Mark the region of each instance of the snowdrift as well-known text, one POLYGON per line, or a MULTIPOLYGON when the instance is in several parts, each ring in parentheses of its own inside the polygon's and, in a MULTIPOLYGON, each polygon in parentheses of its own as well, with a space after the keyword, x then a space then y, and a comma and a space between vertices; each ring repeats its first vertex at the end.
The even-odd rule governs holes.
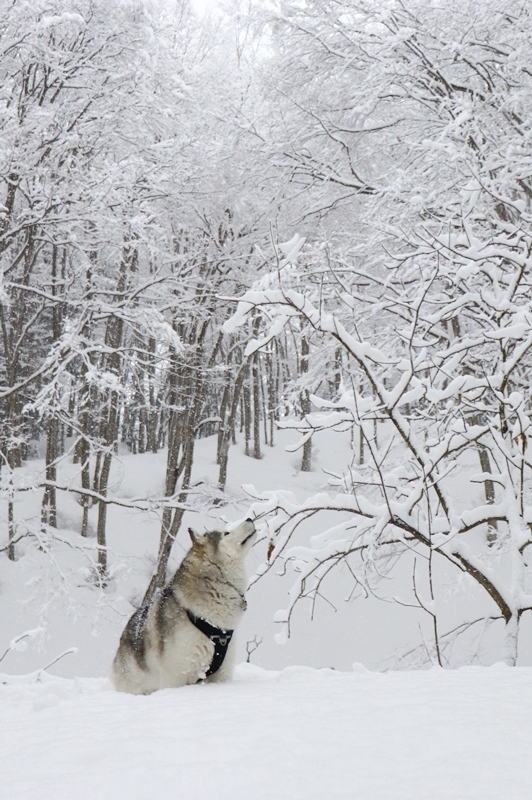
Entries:
POLYGON ((525 800, 532 795, 530 752, 532 741, 532 672, 529 668, 481 667, 401 673, 372 673, 357 665, 350 674, 295 666, 276 673, 246 664, 240 666, 232 684, 191 686, 138 697, 115 693, 105 679, 59 679, 46 675, 3 677, 0 687, 2 775, 0 796, 14 800, 213 800, 468 800, 525 800))

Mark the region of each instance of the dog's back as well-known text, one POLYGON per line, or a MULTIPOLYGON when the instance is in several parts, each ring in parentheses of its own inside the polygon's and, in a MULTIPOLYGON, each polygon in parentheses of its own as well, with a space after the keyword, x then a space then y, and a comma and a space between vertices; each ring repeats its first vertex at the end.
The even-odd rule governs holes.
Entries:
MULTIPOLYGON (((246 585, 244 560, 255 539, 255 529, 251 520, 247 520, 229 533, 214 531, 201 536, 190 530, 192 545, 171 582, 155 596, 152 602, 136 611, 125 626, 113 664, 111 677, 117 690, 138 694, 148 694, 158 689, 183 686, 203 680, 212 667, 216 646, 202 628, 230 631, 234 630, 246 606, 244 596, 246 585)), ((235 646, 231 641, 221 665, 207 680, 227 680, 231 674, 235 646)))

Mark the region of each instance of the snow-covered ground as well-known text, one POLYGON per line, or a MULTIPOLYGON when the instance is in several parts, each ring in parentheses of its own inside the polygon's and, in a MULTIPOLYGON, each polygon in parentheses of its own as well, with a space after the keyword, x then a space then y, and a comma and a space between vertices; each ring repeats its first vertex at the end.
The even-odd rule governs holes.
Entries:
POLYGON ((356 666, 351 673, 294 667, 276 673, 243 663, 231 684, 191 686, 140 697, 115 693, 105 679, 11 678, 0 690, 2 712, 0 797, 6 800, 250 800, 500 800, 526 800, 532 796, 532 669, 499 666, 377 674, 356 666))

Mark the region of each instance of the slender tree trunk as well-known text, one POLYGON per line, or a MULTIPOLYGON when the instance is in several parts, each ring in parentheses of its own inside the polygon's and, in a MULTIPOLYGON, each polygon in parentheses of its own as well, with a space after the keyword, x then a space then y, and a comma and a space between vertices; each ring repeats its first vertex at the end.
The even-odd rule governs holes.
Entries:
POLYGON ((264 442, 267 447, 269 444, 268 438, 269 436, 269 416, 268 401, 269 397, 268 390, 268 386, 269 382, 268 377, 268 370, 267 355, 266 357, 265 363, 266 365, 266 377, 265 381, 261 380, 260 384, 261 394, 262 413, 264 437, 264 442))
MULTIPOLYGON (((163 511, 156 571, 151 579, 143 599, 142 604, 150 603, 156 591, 163 586, 166 580, 166 573, 173 544, 181 525, 185 509, 184 505, 188 498, 192 471, 195 439, 193 435, 191 440, 187 441, 184 446, 179 469, 174 470, 176 477, 182 472, 181 490, 177 497, 178 507, 173 510, 166 506, 163 511)), ((174 495, 175 485, 170 492, 170 483, 167 483, 167 496, 174 495)))
POLYGON ((359 447, 358 458, 358 464, 360 465, 364 464, 365 454, 365 442, 363 433, 362 426, 359 426, 358 431, 358 443, 359 447))
POLYGON ((138 417, 139 423, 138 428, 137 447, 140 454, 146 452, 147 448, 147 419, 146 421, 147 414, 146 409, 143 405, 139 410, 138 417))
MULTIPOLYGON (((91 490, 90 459, 90 447, 88 439, 83 436, 78 443, 79 454, 81 465, 81 486, 83 490, 91 490)), ((89 495, 84 493, 80 496, 83 514, 82 514, 81 537, 87 537, 89 529, 89 511, 92 502, 89 495)), ((84 427, 83 420, 80 426, 84 427)))
POLYGON ((107 512, 108 504, 105 499, 107 496, 109 479, 112 460, 112 453, 106 452, 102 460, 102 466, 99 483, 98 492, 103 498, 99 500, 98 507, 97 535, 98 555, 98 568, 100 579, 103 586, 107 583, 108 575, 108 563, 106 533, 107 512))
POLYGON ((216 462, 219 466, 223 458, 223 453, 224 443, 227 436, 229 422, 230 410, 229 406, 231 394, 231 384, 233 381, 233 376, 231 370, 227 369, 218 414, 220 418, 217 440, 217 455, 216 462))
MULTIPOLYGON (((57 416, 53 416, 48 420, 47 431, 46 464, 46 480, 51 483, 57 483, 57 460, 61 453, 61 425, 57 416)), ((55 486, 46 485, 43 497, 41 516, 42 524, 57 528, 57 495, 55 486)), ((60 301, 54 303, 52 310, 52 339, 54 343, 60 340, 62 329, 62 323, 63 311, 60 301)), ((51 271, 52 284, 51 289, 52 295, 57 298, 59 294, 59 255, 58 248, 54 244, 52 248, 51 271)), ((65 273, 65 266, 66 250, 63 250, 63 266, 61 272, 65 273)))
POLYGON ((148 358, 149 358, 147 370, 148 382, 148 409, 146 421, 146 449, 155 454, 158 452, 158 432, 159 410, 158 394, 156 390, 156 342, 154 338, 150 337, 148 343, 148 358))
POLYGON ((260 414, 261 410, 260 397, 260 373, 259 354, 255 352, 252 362, 252 381, 253 403, 253 457, 260 460, 262 457, 260 441, 260 414))
MULTIPOLYGON (((108 394, 107 418, 102 421, 101 437, 105 446, 105 451, 102 456, 102 450, 98 454, 98 461, 95 473, 95 487, 97 482, 97 490, 101 497, 98 506, 97 537, 98 551, 98 566, 100 578, 103 586, 107 583, 108 575, 108 566, 106 532, 107 510, 107 497, 113 450, 118 445, 120 422, 120 398, 118 392, 111 390, 108 394)), ((107 364, 109 372, 119 377, 121 371, 121 357, 118 351, 122 344, 124 333, 124 323, 122 317, 112 316, 108 319, 105 336, 105 343, 110 352, 107 364)), ((128 244, 124 249, 116 289, 118 295, 126 291, 130 273, 136 271, 138 256, 137 250, 128 244)))
POLYGON ((251 424, 251 395, 248 382, 247 381, 243 389, 243 421, 244 427, 245 453, 246 457, 250 455, 251 424))
MULTIPOLYGON (((309 355, 310 349, 308 337, 302 334, 301 341, 301 353, 300 372, 302 376, 308 374, 309 364, 309 355)), ((302 454, 301 469, 302 472, 310 472, 312 467, 312 436, 305 441, 302 454)), ((311 406, 309 393, 307 388, 303 388, 300 397, 302 415, 304 418, 311 412, 311 406)))
POLYGON ((100 480, 102 465, 102 454, 100 450, 96 456, 94 468, 93 481, 92 490, 97 493, 100 491, 100 480))
MULTIPOLYGON (((94 414, 94 406, 90 388, 87 380, 88 366, 84 360, 81 367, 80 381, 81 388, 78 394, 79 425, 81 434, 76 444, 76 455, 81 466, 81 486, 84 491, 93 489, 91 482, 91 439, 95 429, 94 414)), ((93 502, 89 495, 83 493, 80 499, 82 511, 81 536, 87 538, 89 531, 89 511, 93 502)), ((91 253, 89 259, 89 265, 85 277, 87 298, 92 299, 92 264, 96 259, 96 253, 91 253)), ((82 329, 82 336, 88 340, 90 336, 90 323, 86 322, 82 329)))
MULTIPOLYGON (((57 479, 57 459, 60 453, 59 436, 59 421, 55 416, 48 420, 46 456, 46 470, 45 474, 47 482, 56 483, 57 479)), ((56 491, 55 486, 47 485, 44 490, 41 513, 41 520, 43 525, 47 525, 53 527, 57 527, 57 514, 56 491)))
POLYGON ((14 491, 11 489, 8 496, 8 547, 7 554, 9 560, 14 561, 16 560, 15 546, 15 542, 14 542, 16 530, 14 512, 14 491))
MULTIPOLYGON (((479 443, 477 448, 481 470, 485 474, 492 474, 489 452, 485 446, 479 443)), ((493 505, 495 501, 495 484, 490 478, 484 481, 484 490, 487 505, 493 505)), ((495 544, 498 534, 498 524, 496 519, 489 519, 488 524, 487 540, 490 545, 495 544)))
MULTIPOLYGON (((30 280, 39 251, 35 243, 36 232, 33 225, 26 229, 26 241, 22 246, 24 267, 21 284, 10 304, 0 303, 0 325, 3 355, 6 385, 12 388, 16 386, 22 367, 22 343, 44 309, 44 304, 38 309, 32 308, 26 289, 30 284, 30 280)), ((24 416, 23 410, 26 399, 15 389, 4 403, 2 424, 0 428, 0 447, 11 469, 20 468, 26 455, 24 416)), ((0 241, 0 256, 5 244, 0 241)), ((7 197, 11 196, 10 188, 7 197)))
POLYGON ((221 492, 225 491, 227 475, 229 448, 236 417, 240 401, 240 397, 248 368, 247 362, 244 362, 240 368, 234 383, 232 403, 228 417, 224 425, 223 434, 220 447, 219 456, 219 468, 218 488, 221 492))
POLYGON ((510 618, 506 622, 503 650, 503 662, 510 666, 516 666, 518 655, 519 621, 519 616, 518 612, 514 612, 510 618))
POLYGON ((272 448, 274 445, 275 419, 275 410, 277 403, 278 388, 277 381, 278 374, 277 365, 277 360, 275 356, 275 349, 272 349, 272 351, 269 355, 268 360, 268 388, 269 422, 270 431, 269 436, 269 443, 272 448))
POLYGON ((108 491, 111 466, 113 455, 112 449, 118 441, 119 427, 119 397, 117 392, 111 391, 109 398, 109 414, 105 431, 105 440, 106 450, 103 454, 99 452, 97 457, 98 465, 95 475, 95 489, 101 497, 98 503, 97 538, 98 550, 98 566, 100 578, 102 585, 106 584, 108 576, 107 571, 108 566, 106 534, 107 509, 108 505, 106 500, 108 491))

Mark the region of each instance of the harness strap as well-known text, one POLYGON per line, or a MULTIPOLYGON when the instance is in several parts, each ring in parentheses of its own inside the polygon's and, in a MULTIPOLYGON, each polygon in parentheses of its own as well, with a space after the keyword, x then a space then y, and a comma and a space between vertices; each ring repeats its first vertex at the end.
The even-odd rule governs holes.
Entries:
POLYGON ((190 610, 186 609, 187 615, 192 624, 206 636, 213 644, 215 649, 209 670, 206 673, 205 677, 209 677, 220 669, 223 663, 234 632, 234 630, 226 630, 218 628, 212 625, 204 619, 195 615, 190 610))

